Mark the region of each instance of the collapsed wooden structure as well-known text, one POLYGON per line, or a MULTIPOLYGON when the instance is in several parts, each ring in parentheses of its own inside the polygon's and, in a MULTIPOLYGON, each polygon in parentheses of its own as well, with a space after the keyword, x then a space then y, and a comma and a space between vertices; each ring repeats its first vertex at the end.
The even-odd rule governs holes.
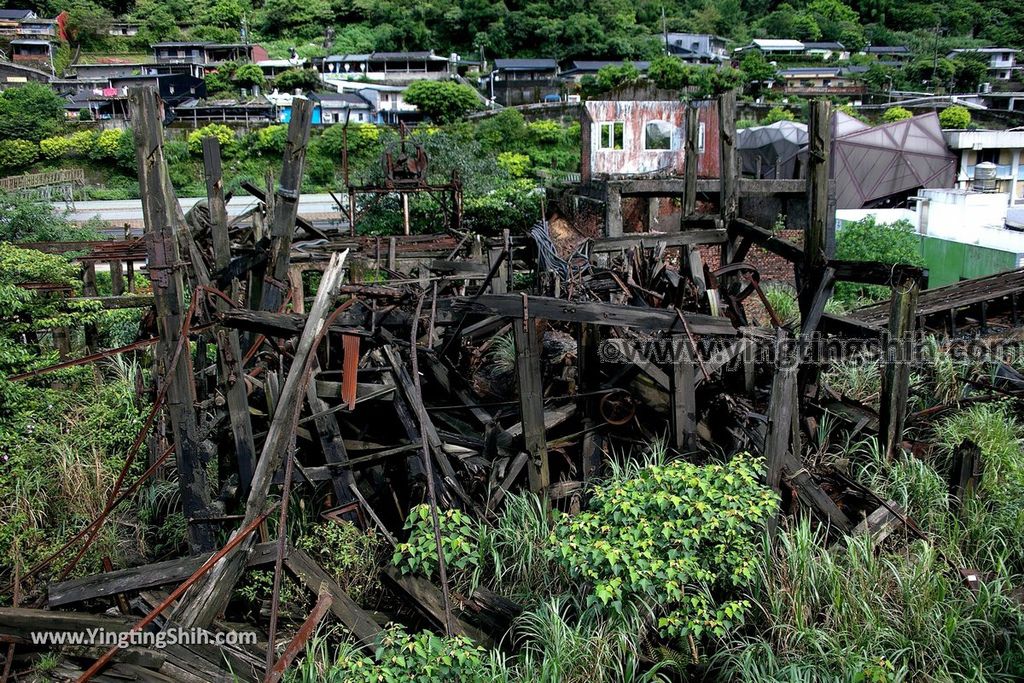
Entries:
MULTIPOLYGON (((934 311, 917 305, 934 297, 918 293, 927 273, 913 268, 833 260, 827 169, 829 104, 813 103, 808 176, 803 189, 807 209, 802 245, 787 241, 739 213, 745 186, 737 181, 733 94, 719 101, 721 180, 700 190, 715 195, 718 212, 697 214, 695 163, 682 179, 683 227, 676 233, 620 233, 553 244, 544 222, 529 235, 482 236, 459 233, 388 238, 312 236, 296 213, 310 123, 309 102, 296 97, 279 182, 263 192, 263 208, 246 223, 227 223, 218 142, 210 137, 203 145, 208 197, 198 214, 182 215, 167 176, 156 94, 143 89, 131 93, 146 224, 146 238, 121 247, 84 244, 86 280, 92 263, 130 260, 144 246, 153 295, 117 292, 110 305, 153 306, 141 339, 130 347, 92 354, 69 364, 156 345, 152 411, 127 460, 125 472, 146 443, 150 467, 135 483, 119 482, 104 513, 62 550, 35 607, 0 608, 0 638, 30 644, 29 631, 101 628, 111 631, 192 627, 221 631, 240 628, 221 617, 246 567, 274 567, 274 595, 266 636, 259 646, 88 649, 71 653, 87 669, 64 672, 81 680, 276 680, 320 621, 331 615, 365 646, 394 618, 361 608, 309 554, 290 545, 284 532, 290 491, 298 485, 324 488, 323 519, 353 521, 394 544, 410 507, 422 502, 493 519, 508 492, 524 486, 572 509, 610 456, 663 437, 676 452, 700 459, 747 450, 765 455, 768 483, 782 494, 785 511, 808 510, 840 536, 913 523, 891 504, 802 458, 802 441, 827 410, 858 430, 876 431, 889 455, 900 449, 907 413, 911 335, 934 311), (108 514, 162 468, 173 452, 192 555, 78 578, 67 578, 108 514), (888 340, 896 350, 885 366, 879 412, 832 392, 818 377, 823 338, 888 340), (802 315, 798 330, 780 326, 747 255, 761 248, 793 263, 802 315), (892 286, 892 302, 849 317, 824 311, 837 279, 892 286), (277 600, 283 571, 318 598, 311 614, 282 649, 277 600), (748 309, 755 299, 775 324, 757 327, 748 309), (270 513, 277 514, 278 530, 266 528, 270 513), (117 617, 94 612, 115 604, 117 617)), ((485 589, 455 597, 449 586, 386 569, 386 584, 430 626, 492 646, 519 608, 485 589)), ((976 458, 965 456, 963 487, 973 482, 976 458)), ((48 568, 43 563, 18 578, 25 583, 48 568)), ((790 184, 759 191, 794 193, 790 184)))

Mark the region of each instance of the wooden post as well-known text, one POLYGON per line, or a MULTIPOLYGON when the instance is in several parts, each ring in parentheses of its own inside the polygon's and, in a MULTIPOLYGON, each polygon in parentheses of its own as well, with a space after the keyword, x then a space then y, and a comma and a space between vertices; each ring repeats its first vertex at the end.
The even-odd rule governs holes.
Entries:
POLYGON ((808 317, 816 293, 820 287, 825 266, 830 255, 831 243, 830 234, 835 227, 828 225, 828 196, 831 117, 831 103, 827 100, 812 100, 809 128, 808 177, 808 195, 809 217, 804 233, 803 254, 801 277, 798 282, 800 311, 803 317, 808 317))
POLYGON ((312 101, 297 97, 293 101, 279 184, 274 203, 271 227, 271 241, 268 268, 273 285, 264 288, 261 310, 276 311, 280 308, 283 298, 282 284, 287 280, 291 246, 294 233, 305 160, 311 125, 312 101))
MULTIPOLYGON (((175 445, 182 509, 187 520, 209 517, 209 492, 204 462, 199 446, 196 416, 194 410, 195 392, 191 354, 185 351, 171 372, 164 366, 172 357, 180 339, 182 330, 184 291, 176 231, 184 228, 177 223, 177 200, 168 189, 170 185, 163 150, 163 133, 160 121, 160 101, 153 88, 131 88, 129 92, 144 217, 149 271, 152 282, 159 338, 157 359, 158 377, 169 384, 166 403, 175 445)), ((189 524, 189 541, 193 552, 210 551, 216 546, 210 526, 189 524)))
POLYGON ((696 188, 699 162, 698 149, 699 125, 699 110, 691 103, 687 103, 685 114, 685 158, 684 195, 682 212, 684 221, 696 214, 696 188))
MULTIPOLYGON (((84 296, 97 296, 95 261, 89 261, 84 265, 83 274, 83 286, 82 291, 84 296)), ((89 353, 93 353, 98 350, 97 343, 98 333, 97 326, 93 323, 86 323, 84 327, 85 344, 89 353)))
POLYGON ((531 490, 537 492, 545 490, 550 484, 549 466, 546 447, 546 435, 544 421, 543 388, 541 369, 541 345, 536 320, 531 318, 523 318, 513 321, 514 338, 517 360, 518 384, 522 424, 526 450, 530 458, 528 471, 531 490))
POLYGON ((123 263, 119 260, 114 260, 109 263, 111 278, 112 295, 119 296, 123 295, 125 289, 123 263))
POLYGON ((909 390, 910 364, 912 359, 919 284, 915 281, 908 279, 894 289, 891 304, 887 346, 885 353, 886 362, 882 375, 879 417, 880 439, 885 449, 886 458, 892 459, 900 450, 906 414, 906 407, 909 390))
MULTIPOLYGON (((579 325, 577 364, 577 391, 582 394, 589 394, 600 387, 600 356, 599 351, 600 331, 597 325, 583 323, 579 325)), ((583 422, 584 435, 582 440, 581 469, 584 482, 589 481, 596 476, 601 463, 601 435, 596 431, 599 423, 596 407, 596 399, 592 394, 579 399, 578 409, 584 417, 583 422)))
POLYGON ((403 234, 407 236, 411 234, 409 202, 409 196, 407 192, 401 192, 401 199, 403 222, 403 234))
MULTIPOLYGON (((238 330, 217 327, 216 334, 221 386, 226 388, 228 413, 234 442, 239 480, 239 490, 242 497, 247 496, 255 465, 255 448, 245 382, 245 374, 241 363, 242 355, 238 330)), ((221 272, 230 265, 231 253, 226 206, 223 190, 220 144, 216 137, 210 136, 203 139, 204 170, 211 223, 211 231, 215 268, 221 272)), ((228 292, 233 299, 237 296, 239 288, 238 280, 233 280, 228 292)), ((229 310, 227 303, 217 297, 216 306, 219 311, 229 310)))
POLYGON ((767 415, 768 421, 764 451, 767 463, 767 485, 778 493, 781 492, 781 480, 786 454, 791 451, 793 414, 798 408, 792 399, 795 390, 798 367, 796 363, 797 354, 793 353, 793 346, 785 331, 780 329, 777 334, 776 351, 776 366, 772 384, 767 415))
POLYGON ((723 245, 721 261, 723 266, 732 262, 736 246, 736 238, 732 233, 732 222, 738 214, 738 170, 736 150, 735 146, 736 142, 736 94, 734 90, 721 95, 718 99, 720 154, 720 182, 719 201, 722 224, 730 233, 730 240, 723 245))
POLYGON ((687 335, 673 335, 671 339, 673 352, 673 359, 671 379, 672 392, 671 417, 674 447, 679 451, 689 451, 695 449, 696 419, 695 380, 692 354, 688 346, 689 342, 687 335))

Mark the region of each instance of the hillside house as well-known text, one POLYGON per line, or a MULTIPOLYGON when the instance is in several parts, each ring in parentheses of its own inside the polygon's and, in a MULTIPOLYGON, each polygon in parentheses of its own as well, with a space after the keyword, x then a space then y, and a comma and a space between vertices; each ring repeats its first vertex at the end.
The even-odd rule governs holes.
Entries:
POLYGON ((631 64, 641 73, 646 72, 649 66, 649 62, 644 61, 612 60, 573 60, 568 63, 567 68, 560 69, 560 77, 567 82, 579 83, 584 76, 596 76, 599 70, 608 66, 619 67, 627 63, 631 64))
POLYGON ((742 53, 751 50, 758 50, 768 58, 777 56, 796 55, 801 55, 805 53, 805 47, 803 43, 797 40, 783 39, 753 39, 751 43, 743 47, 737 48, 736 53, 742 53))
POLYGON ((779 70, 776 84, 781 86, 785 94, 804 96, 833 95, 840 96, 856 96, 864 94, 865 88, 856 75, 841 67, 821 66, 817 67, 802 67, 779 70))
POLYGON ((555 59, 496 59, 492 70, 485 80, 488 98, 505 106, 535 103, 560 98, 562 87, 559 67, 555 59))
POLYGON ((976 49, 956 49, 947 54, 947 58, 952 58, 961 53, 976 53, 985 59, 988 63, 988 78, 995 80, 1011 80, 1017 71, 1022 68, 1016 60, 1018 50, 1014 48, 996 47, 989 47, 976 49))
POLYGON ((804 45, 806 55, 819 57, 827 61, 844 61, 850 59, 850 53, 841 42, 833 41, 829 42, 805 42, 804 45))
POLYGON ((407 85, 418 80, 443 80, 457 74, 461 61, 455 53, 449 57, 435 55, 433 51, 413 51, 409 52, 379 52, 360 54, 331 55, 322 60, 321 69, 325 80, 366 80, 401 85, 407 85))
POLYGON ((671 32, 663 36, 667 53, 690 63, 716 63, 726 61, 729 57, 726 40, 715 35, 707 34, 671 32))

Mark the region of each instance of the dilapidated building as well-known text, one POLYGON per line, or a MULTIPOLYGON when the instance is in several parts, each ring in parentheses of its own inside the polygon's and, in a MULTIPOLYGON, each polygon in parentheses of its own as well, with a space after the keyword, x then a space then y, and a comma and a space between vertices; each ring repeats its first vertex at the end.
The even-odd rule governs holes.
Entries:
MULTIPOLYGON (((654 176, 682 176, 685 168, 685 114, 688 103, 677 100, 651 100, 589 101, 585 103, 582 116, 582 177, 584 181, 621 176, 649 175, 654 176)), ((698 111, 698 136, 697 147, 699 158, 698 177, 718 177, 718 116, 712 102, 694 103, 698 111)))

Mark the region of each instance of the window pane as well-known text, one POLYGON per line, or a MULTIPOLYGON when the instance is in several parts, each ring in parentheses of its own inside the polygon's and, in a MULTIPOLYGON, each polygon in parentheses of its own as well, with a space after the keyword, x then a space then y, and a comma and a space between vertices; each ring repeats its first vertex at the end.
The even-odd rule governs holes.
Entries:
POLYGON ((612 148, 619 150, 623 149, 624 124, 621 122, 616 122, 614 125, 614 135, 612 148))
POLYGON ((650 150, 668 150, 672 149, 672 137, 674 126, 667 122, 663 121, 653 121, 647 123, 645 129, 645 149, 650 150))

